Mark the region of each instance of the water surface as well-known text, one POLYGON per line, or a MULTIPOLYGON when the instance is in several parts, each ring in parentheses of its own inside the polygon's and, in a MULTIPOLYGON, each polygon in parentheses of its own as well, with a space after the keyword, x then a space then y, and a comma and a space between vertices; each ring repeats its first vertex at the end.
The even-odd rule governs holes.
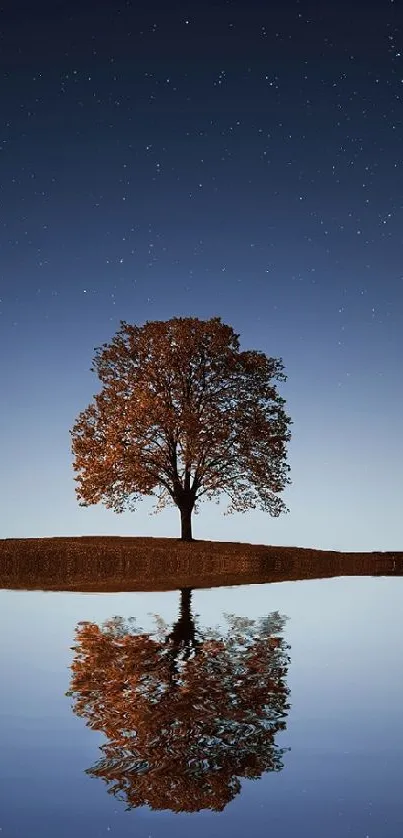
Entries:
POLYGON ((160 593, 91 594, 0 591, 2 688, 0 696, 0 826, 6 838, 65 836, 154 836, 234 836, 253 835, 392 838, 403 835, 401 784, 403 761, 403 578, 354 577, 202 590, 160 593))

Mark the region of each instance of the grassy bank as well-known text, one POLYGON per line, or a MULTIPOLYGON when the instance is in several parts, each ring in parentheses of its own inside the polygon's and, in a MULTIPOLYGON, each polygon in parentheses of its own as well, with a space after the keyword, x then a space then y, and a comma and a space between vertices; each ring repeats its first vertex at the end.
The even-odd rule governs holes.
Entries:
POLYGON ((55 590, 95 592, 171 590, 187 587, 195 588, 288 581, 350 575, 403 575, 403 552, 346 553, 331 551, 225 542, 196 541, 188 543, 173 539, 99 536, 93 537, 0 540, 0 588, 55 590))

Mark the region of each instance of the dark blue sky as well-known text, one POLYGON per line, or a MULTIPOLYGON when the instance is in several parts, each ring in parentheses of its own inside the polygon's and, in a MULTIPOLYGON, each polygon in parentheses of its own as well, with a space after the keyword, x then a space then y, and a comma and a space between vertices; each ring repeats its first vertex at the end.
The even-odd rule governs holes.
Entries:
POLYGON ((80 509, 75 499, 68 430, 97 389, 97 380, 89 371, 94 347, 110 339, 122 319, 136 323, 175 316, 221 317, 240 333, 242 345, 283 358, 289 381, 280 388, 294 422, 289 458, 293 485, 284 496, 292 512, 275 521, 258 512, 225 518, 217 506, 205 504, 195 522, 195 537, 350 549, 397 549, 401 545, 403 285, 402 241, 403 221, 403 65, 402 8, 398 2, 242 2, 87 2, 20 3, 6 4, 1 14, 0 251, 0 366, 1 382, 0 451, 2 466, 0 537, 101 533, 178 535, 179 525, 176 509, 150 519, 146 502, 135 515, 118 516, 101 508, 80 509))

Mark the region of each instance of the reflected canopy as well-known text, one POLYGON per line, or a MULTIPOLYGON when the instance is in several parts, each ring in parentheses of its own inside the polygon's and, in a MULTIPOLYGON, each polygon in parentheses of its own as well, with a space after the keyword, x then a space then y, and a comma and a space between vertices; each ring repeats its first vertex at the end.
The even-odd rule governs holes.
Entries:
POLYGON ((191 589, 182 589, 179 619, 171 629, 157 616, 155 633, 143 633, 134 621, 116 617, 101 625, 86 622, 77 626, 70 691, 74 712, 85 720, 88 726, 103 733, 107 740, 101 747, 102 757, 86 773, 102 779, 108 784, 108 791, 122 800, 131 808, 147 805, 152 809, 191 812, 207 809, 220 811, 241 791, 241 778, 258 778, 265 772, 282 770, 285 750, 275 743, 276 734, 285 730, 289 695, 286 679, 289 659, 282 633, 286 618, 275 612, 258 622, 226 614, 226 630, 201 629, 191 614, 191 589))

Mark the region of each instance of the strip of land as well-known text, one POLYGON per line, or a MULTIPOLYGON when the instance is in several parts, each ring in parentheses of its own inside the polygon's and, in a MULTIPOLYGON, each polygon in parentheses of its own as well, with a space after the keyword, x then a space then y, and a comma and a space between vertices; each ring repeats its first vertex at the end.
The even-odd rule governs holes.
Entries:
POLYGON ((53 591, 100 592, 137 591, 158 591, 249 584, 273 583, 344 576, 381 575, 403 575, 403 552, 350 553, 291 547, 285 547, 226 542, 196 541, 189 543, 174 539, 157 538, 93 536, 32 539, 0 539, 0 588, 53 591))

